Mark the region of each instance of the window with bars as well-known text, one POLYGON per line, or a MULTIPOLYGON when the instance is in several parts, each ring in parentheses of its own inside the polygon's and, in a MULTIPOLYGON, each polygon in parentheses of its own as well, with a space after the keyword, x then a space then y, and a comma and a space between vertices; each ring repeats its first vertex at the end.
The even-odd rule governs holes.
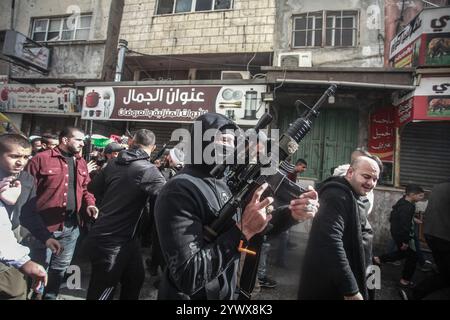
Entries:
POLYGON ((357 42, 358 18, 358 11, 318 11, 294 16, 293 21, 293 47, 322 47, 326 46, 339 47, 349 47, 356 46, 357 42))
POLYGON ((157 8, 156 13, 157 15, 179 13, 190 12, 205 11, 224 10, 232 8, 232 0, 158 0, 157 8))
POLYGON ((92 15, 90 14, 86 14, 84 15, 52 18, 35 18, 33 21, 33 26, 31 38, 35 41, 39 42, 60 41, 83 40, 88 40, 91 27, 92 15))

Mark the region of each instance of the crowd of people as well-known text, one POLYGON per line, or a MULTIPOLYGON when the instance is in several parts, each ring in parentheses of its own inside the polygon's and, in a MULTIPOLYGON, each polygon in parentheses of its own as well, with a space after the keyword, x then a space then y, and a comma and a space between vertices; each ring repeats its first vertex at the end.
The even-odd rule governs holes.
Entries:
MULTIPOLYGON (((204 132, 213 129, 216 133, 209 141, 196 141, 193 133, 185 148, 177 145, 163 153, 159 159, 152 158, 156 147, 156 137, 150 130, 140 129, 125 143, 111 142, 102 150, 86 152, 86 135, 81 129, 70 127, 64 129, 57 135, 26 136, 9 132, 0 136, 0 299, 56 299, 79 242, 80 230, 88 232, 82 243, 91 266, 87 300, 112 300, 120 287, 119 299, 138 299, 144 282, 146 264, 154 275, 161 269, 161 280, 158 284, 158 299, 209 299, 234 300, 242 293, 240 284, 246 269, 242 262, 249 250, 245 249, 256 235, 264 234, 257 276, 262 287, 275 287, 276 282, 267 276, 268 239, 279 237, 279 265, 284 266, 288 248, 295 245, 289 241, 289 228, 301 222, 312 219, 312 227, 304 259, 299 263, 301 274, 298 299, 333 299, 360 300, 373 298, 373 293, 367 285, 368 266, 405 258, 406 262, 399 284, 403 297, 421 299, 432 291, 450 284, 449 270, 450 224, 448 197, 450 181, 439 185, 432 192, 425 216, 426 222, 425 234, 439 272, 415 287, 412 280, 418 257, 414 240, 418 236, 413 227, 415 203, 423 199, 425 191, 419 186, 408 186, 405 195, 393 208, 390 227, 397 251, 380 256, 372 255, 373 232, 368 219, 374 203, 373 192, 383 167, 379 159, 358 148, 351 156, 351 163, 334 169, 333 176, 286 204, 280 204, 276 196, 266 196, 267 183, 262 184, 241 208, 236 210, 233 221, 212 240, 205 237, 205 228, 217 219, 217 214, 232 196, 227 180, 227 172, 221 177, 210 174, 216 164, 204 160, 194 163, 191 159, 195 152, 206 152, 211 144, 226 149, 235 147, 236 137, 229 132, 238 128, 234 122, 219 114, 209 113, 197 118, 204 132), (142 255, 142 238, 147 238, 152 245, 152 258, 144 263, 142 255)), ((294 182, 307 168, 307 161, 300 159, 294 163, 287 178, 294 182)))

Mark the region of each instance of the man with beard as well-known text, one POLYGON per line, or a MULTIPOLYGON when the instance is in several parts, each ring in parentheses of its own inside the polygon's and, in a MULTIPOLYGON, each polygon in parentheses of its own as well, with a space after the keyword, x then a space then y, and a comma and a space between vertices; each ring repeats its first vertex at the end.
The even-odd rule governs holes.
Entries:
POLYGON ((180 149, 176 147, 173 147, 175 148, 170 149, 167 155, 165 156, 163 164, 160 168, 162 174, 167 181, 171 179, 174 176, 183 168, 184 162, 184 152, 180 149))
POLYGON ((324 181, 318 191, 320 198, 320 208, 313 222, 303 264, 298 295, 298 299, 319 300, 359 300, 368 299, 368 292, 366 284, 366 269, 371 263, 371 245, 373 236, 371 227, 367 219, 367 209, 361 198, 366 196, 375 187, 378 180, 382 164, 375 158, 361 156, 352 161, 345 177, 332 177, 324 181))
POLYGON ((206 159, 205 155, 214 145, 218 146, 217 150, 223 147, 234 148, 235 135, 228 132, 237 128, 233 122, 223 115, 212 113, 208 113, 199 117, 192 127, 190 145, 186 159, 188 164, 174 177, 166 185, 159 194, 155 208, 155 219, 162 250, 166 259, 167 267, 160 284, 158 299, 182 299, 186 300, 209 299, 231 300, 237 298, 237 275, 241 253, 239 249, 241 241, 245 244, 255 235, 263 231, 271 219, 275 229, 283 230, 288 228, 300 220, 311 218, 315 212, 316 206, 317 195, 315 191, 307 192, 273 217, 267 209, 274 200, 270 197, 264 199, 260 198, 268 185, 266 184, 256 190, 242 214, 236 211, 235 220, 211 243, 204 241, 204 228, 214 222, 217 213, 230 197, 231 193, 224 180, 213 177, 210 173, 217 160, 206 159), (215 133, 208 141, 205 132, 215 133), (202 141, 204 137, 207 141, 202 141))
POLYGON ((79 234, 79 218, 80 208, 85 204, 88 216, 96 217, 98 213, 93 195, 87 190, 87 186, 90 181, 86 161, 79 155, 84 145, 85 135, 80 129, 69 127, 61 131, 59 138, 59 145, 55 148, 40 153, 31 159, 26 169, 36 180, 36 210, 43 220, 52 237, 58 240, 65 249, 58 256, 44 247, 32 248, 33 257, 40 257, 38 261, 48 266, 49 284, 45 289, 43 299, 56 300, 65 273, 71 262, 79 234))

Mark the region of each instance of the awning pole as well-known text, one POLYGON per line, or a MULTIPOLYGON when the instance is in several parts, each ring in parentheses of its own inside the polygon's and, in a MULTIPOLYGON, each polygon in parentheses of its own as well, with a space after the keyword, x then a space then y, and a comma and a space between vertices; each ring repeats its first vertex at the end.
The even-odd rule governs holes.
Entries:
POLYGON ((396 138, 395 147, 394 166, 394 187, 400 187, 400 151, 401 147, 400 145, 401 143, 400 128, 396 127, 396 138))
POLYGON ((319 84, 328 85, 335 84, 339 86, 355 87, 372 88, 388 89, 397 90, 415 90, 417 87, 413 85, 398 85, 394 84, 374 83, 351 82, 345 81, 318 80, 294 79, 277 79, 276 81, 277 83, 292 84, 319 84))

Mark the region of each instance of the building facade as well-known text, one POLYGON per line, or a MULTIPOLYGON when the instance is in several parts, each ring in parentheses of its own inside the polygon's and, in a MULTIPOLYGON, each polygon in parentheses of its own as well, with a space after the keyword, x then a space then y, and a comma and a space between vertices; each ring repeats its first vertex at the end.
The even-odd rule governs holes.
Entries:
POLYGON ((0 72, 7 81, 1 90, 8 93, 8 102, 3 101, 2 110, 20 121, 19 126, 25 134, 41 134, 45 131, 56 132, 66 125, 81 125, 81 98, 83 94, 74 84, 79 81, 104 81, 113 80, 116 66, 116 52, 120 22, 123 8, 123 1, 102 0, 92 1, 28 1, 2 1, 1 7, 2 24, 1 29, 14 36, 16 47, 21 41, 26 43, 21 49, 22 60, 13 55, 3 53, 4 57, 0 72), (29 60, 37 56, 37 52, 46 54, 47 64, 44 70, 38 70, 29 60), (26 55, 27 50, 35 55, 26 55), (27 49, 31 47, 35 48, 42 46, 38 49, 27 49))

